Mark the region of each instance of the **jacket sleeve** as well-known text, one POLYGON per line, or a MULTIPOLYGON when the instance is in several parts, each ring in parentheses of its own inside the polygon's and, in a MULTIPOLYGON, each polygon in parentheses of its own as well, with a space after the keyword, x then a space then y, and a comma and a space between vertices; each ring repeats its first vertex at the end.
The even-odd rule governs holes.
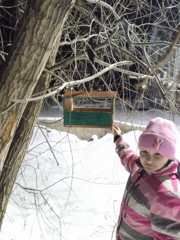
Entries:
MULTIPOLYGON (((157 192, 157 197, 151 207, 151 225, 153 232, 153 239, 156 240, 176 240, 180 239, 180 196, 172 191, 164 191, 160 192, 157 192)), ((177 181, 179 181, 178 178, 177 181)))
POLYGON ((130 148, 128 144, 124 141, 122 135, 116 135, 115 137, 114 135, 114 140, 116 147, 116 152, 118 155, 121 161, 121 162, 127 171, 131 173, 138 168, 136 163, 139 158, 137 154, 131 149, 130 148))

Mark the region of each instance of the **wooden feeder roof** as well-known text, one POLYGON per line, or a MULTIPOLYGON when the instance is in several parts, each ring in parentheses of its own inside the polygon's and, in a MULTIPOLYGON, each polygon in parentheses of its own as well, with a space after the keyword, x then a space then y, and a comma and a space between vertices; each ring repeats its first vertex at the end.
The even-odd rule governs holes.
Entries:
POLYGON ((64 97, 90 97, 105 98, 109 97, 107 98, 112 98, 116 97, 117 93, 118 92, 112 91, 89 91, 91 92, 85 91, 67 91, 64 93, 64 97))

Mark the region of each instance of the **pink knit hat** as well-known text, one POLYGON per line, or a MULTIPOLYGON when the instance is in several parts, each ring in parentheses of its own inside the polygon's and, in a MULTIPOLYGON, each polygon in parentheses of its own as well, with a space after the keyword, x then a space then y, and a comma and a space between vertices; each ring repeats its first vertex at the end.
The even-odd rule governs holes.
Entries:
POLYGON ((158 117, 151 120, 141 135, 140 134, 138 145, 140 150, 148 150, 154 153, 158 153, 170 159, 174 159, 175 158, 176 148, 176 142, 177 130, 175 124, 171 121, 158 117))

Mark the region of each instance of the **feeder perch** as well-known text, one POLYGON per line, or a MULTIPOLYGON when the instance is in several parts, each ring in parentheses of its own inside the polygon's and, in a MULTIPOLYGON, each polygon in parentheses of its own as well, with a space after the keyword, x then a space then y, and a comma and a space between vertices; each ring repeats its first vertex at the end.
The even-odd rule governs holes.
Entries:
POLYGON ((116 92, 112 91, 93 91, 89 92, 85 91, 74 91, 70 90, 65 92, 64 97, 63 108, 64 106, 64 126, 69 127, 89 127, 110 128, 112 127, 114 110, 115 106, 115 102, 116 92))

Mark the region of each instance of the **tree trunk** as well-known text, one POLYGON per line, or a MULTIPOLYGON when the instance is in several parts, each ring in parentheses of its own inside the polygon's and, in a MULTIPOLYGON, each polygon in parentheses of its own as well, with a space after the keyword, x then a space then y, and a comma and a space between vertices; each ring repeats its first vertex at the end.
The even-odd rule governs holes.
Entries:
POLYGON ((24 25, 21 28, 16 42, 17 44, 14 48, 6 68, 1 79, 0 94, 0 151, 1 167, 2 171, 0 177, 0 227, 1 227, 8 202, 17 174, 25 155, 35 121, 41 108, 42 102, 32 103, 22 102, 24 103, 17 103, 13 101, 16 99, 26 99, 31 97, 32 93, 37 93, 45 90, 47 84, 48 78, 47 74, 42 73, 46 64, 48 59, 49 59, 48 65, 53 64, 54 62, 63 26, 70 10, 74 3, 74 0, 39 0, 32 6, 30 6, 28 14, 24 21, 24 25), (49 57, 51 53, 51 59, 49 57))
POLYGON ((17 103, 16 99, 26 99, 31 96, 44 68, 57 40, 61 34, 64 23, 71 8, 73 7, 75 0, 38 0, 34 1, 30 1, 28 12, 25 17, 22 25, 16 40, 16 45, 15 45, 7 65, 0 80, 0 147, 1 170, 3 166, 17 127, 20 121, 27 104, 27 102, 17 103))
MULTIPOLYGON (((6 210, 9 198, 19 169, 24 158, 29 141, 31 137, 33 126, 38 114, 41 107, 41 103, 34 103, 36 104, 29 103, 26 108, 24 112, 18 127, 16 131, 11 144, 5 161, 3 167, 0 177, 0 228, 1 228, 3 220, 6 210)), ((43 83, 40 78, 40 80, 36 89, 39 93, 39 89, 44 90, 44 86, 45 82, 43 83)))
MULTIPOLYGON (((19 170, 23 161, 29 142, 31 138, 33 127, 39 114, 42 105, 42 101, 34 103, 28 103, 19 124, 17 128, 9 150, 4 164, 0 178, 0 228, 1 228, 9 199, 11 193, 17 176, 19 170)), ((44 72, 41 76, 35 89, 34 94, 45 90, 48 86, 50 76, 44 72)), ((48 61, 47 67, 54 65, 55 59, 58 49, 60 39, 58 39, 55 46, 54 51, 51 55, 48 61)))

